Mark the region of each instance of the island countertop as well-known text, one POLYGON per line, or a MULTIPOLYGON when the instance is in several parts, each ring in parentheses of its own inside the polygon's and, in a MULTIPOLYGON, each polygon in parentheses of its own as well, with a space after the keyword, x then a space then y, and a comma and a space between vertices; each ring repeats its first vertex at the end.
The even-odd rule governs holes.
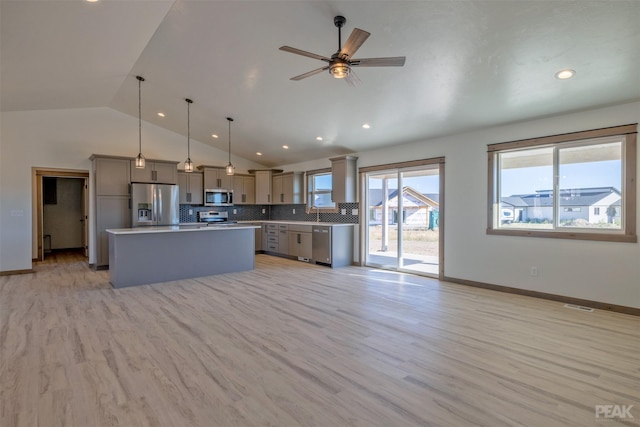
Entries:
POLYGON ((235 229, 251 229, 260 228, 260 226, 256 225, 236 223, 220 225, 209 225, 197 223, 191 224, 184 224, 172 226, 151 226, 131 228, 113 229, 107 229, 106 232, 112 234, 118 235, 131 234, 166 233, 183 232, 205 232, 235 229))

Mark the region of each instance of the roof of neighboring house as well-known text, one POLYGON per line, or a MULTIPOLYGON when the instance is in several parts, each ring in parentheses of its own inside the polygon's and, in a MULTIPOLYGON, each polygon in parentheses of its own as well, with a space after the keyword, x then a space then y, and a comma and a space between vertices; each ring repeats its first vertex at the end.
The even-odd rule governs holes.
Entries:
MULTIPOLYGON (((612 194, 616 195, 618 199, 608 204, 615 204, 619 202, 620 198, 620 193, 615 187, 597 187, 593 188, 571 189, 560 190, 561 206, 591 206, 597 204, 606 197, 612 194)), ((549 207, 553 206, 552 190, 540 190, 535 193, 530 194, 514 195, 501 198, 501 202, 515 207, 529 207, 533 206, 544 207, 549 207)))
MULTIPOLYGON (((410 201, 416 205, 422 206, 427 205, 435 207, 439 207, 439 194, 435 193, 421 193, 411 187, 407 186, 404 189, 404 198, 410 201)), ((369 206, 381 206, 383 201, 383 189, 369 189, 369 206)), ((388 201, 397 197, 398 193, 398 189, 389 189, 387 199, 388 201)))

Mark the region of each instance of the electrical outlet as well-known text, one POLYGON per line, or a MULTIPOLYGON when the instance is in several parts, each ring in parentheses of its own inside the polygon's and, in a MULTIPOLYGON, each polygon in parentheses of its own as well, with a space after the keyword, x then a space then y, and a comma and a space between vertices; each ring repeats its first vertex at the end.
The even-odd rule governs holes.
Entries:
POLYGON ((237 209, 233 209, 233 213, 234 215, 237 214, 237 209))
POLYGON ((346 209, 344 208, 341 209, 341 214, 344 215, 346 215, 346 209))
POLYGON ((262 210, 262 214, 265 214, 266 213, 266 209, 263 208, 262 210))
POLYGON ((538 268, 534 266, 530 268, 530 276, 535 277, 539 276, 538 275, 538 268))
POLYGON ((352 209, 352 215, 358 215, 358 209, 352 209))
POLYGON ((193 209, 189 209, 188 213, 189 215, 193 215, 193 209))
POLYGON ((296 209, 294 209, 296 208, 292 209, 292 213, 295 214, 296 213, 296 209))

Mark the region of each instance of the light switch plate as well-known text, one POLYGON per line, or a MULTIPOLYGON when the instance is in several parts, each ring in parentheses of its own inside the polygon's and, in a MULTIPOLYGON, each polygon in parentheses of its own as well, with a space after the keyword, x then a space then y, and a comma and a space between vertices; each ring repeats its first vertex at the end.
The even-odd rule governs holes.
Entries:
POLYGON ((341 209, 341 214, 344 215, 346 215, 346 209, 344 208, 341 209))
POLYGON ((263 207, 262 212, 263 215, 264 213, 265 215, 266 211, 263 207))
POLYGON ((352 209, 352 215, 358 215, 358 209, 352 209))

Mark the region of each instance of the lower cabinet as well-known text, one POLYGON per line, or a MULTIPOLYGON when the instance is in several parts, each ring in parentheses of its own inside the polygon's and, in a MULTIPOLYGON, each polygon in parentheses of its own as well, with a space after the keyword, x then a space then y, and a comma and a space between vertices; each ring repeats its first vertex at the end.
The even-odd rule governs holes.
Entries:
POLYGON ((300 259, 309 260, 312 258, 312 226, 308 225, 289 225, 288 234, 288 245, 289 255, 300 259))
POLYGON ((262 232, 262 250, 268 254, 277 255, 332 267, 351 266, 353 258, 354 224, 344 224, 308 225, 297 223, 263 223, 262 232))

